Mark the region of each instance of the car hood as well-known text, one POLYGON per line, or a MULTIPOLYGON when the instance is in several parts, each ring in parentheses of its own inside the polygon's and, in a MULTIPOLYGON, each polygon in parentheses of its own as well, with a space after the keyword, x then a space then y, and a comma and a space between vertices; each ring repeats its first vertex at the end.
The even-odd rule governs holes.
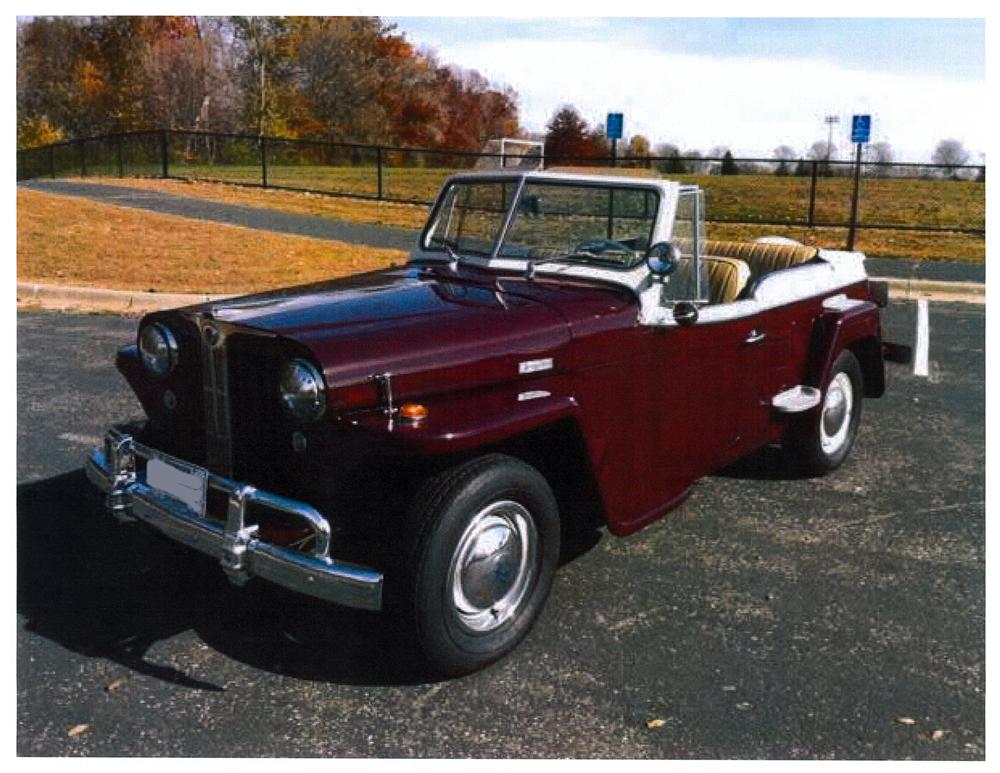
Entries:
POLYGON ((377 399, 370 377, 390 372, 397 399, 518 379, 520 362, 553 357, 553 370, 559 372, 572 336, 572 320, 594 304, 619 306, 628 301, 621 291, 589 283, 540 282, 464 268, 456 272, 447 268, 410 266, 204 304, 184 310, 190 314, 201 314, 229 324, 275 334, 304 346, 322 369, 332 395, 344 407, 363 407, 377 399))

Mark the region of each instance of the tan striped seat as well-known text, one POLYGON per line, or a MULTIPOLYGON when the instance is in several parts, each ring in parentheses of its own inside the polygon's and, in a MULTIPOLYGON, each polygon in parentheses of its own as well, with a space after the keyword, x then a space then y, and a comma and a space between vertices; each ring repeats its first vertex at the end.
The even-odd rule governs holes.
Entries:
MULTIPOLYGON (((724 257, 705 256, 702 260, 705 267, 709 286, 709 302, 713 304, 729 303, 736 300, 748 281, 750 270, 746 263, 741 260, 724 257)), ((670 280, 685 288, 691 277, 691 260, 686 258, 680 260, 676 269, 670 280)))
POLYGON ((707 240, 703 246, 702 251, 706 256, 734 258, 745 262, 751 272, 746 286, 752 287, 763 276, 769 273, 799 265, 815 258, 818 253, 818 248, 812 246, 750 242, 707 240))

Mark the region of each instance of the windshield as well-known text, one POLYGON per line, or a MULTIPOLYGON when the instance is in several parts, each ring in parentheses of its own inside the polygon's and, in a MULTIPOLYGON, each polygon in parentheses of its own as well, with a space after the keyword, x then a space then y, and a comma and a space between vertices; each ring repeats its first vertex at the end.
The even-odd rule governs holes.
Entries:
POLYGON ((490 257, 517 189, 517 180, 501 182, 493 181, 453 183, 448 187, 435 213, 434 219, 427 231, 424 245, 425 249, 443 251, 447 248, 459 253, 490 257))
MULTIPOLYGON (((659 205, 659 197, 654 189, 529 180, 524 186, 497 254, 501 257, 531 261, 562 260, 614 268, 633 268, 643 260, 650 243, 659 205)), ((446 191, 427 231, 424 247, 428 249, 489 256, 505 222, 517 185, 509 182, 453 182, 446 191)))

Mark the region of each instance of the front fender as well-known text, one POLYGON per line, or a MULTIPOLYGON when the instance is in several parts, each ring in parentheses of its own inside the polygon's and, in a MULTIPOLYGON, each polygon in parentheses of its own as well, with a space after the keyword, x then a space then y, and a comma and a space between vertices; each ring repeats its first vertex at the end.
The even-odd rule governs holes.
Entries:
POLYGON ((428 409, 427 418, 417 423, 409 423, 378 409, 344 417, 345 421, 367 434, 374 435, 384 447, 406 454, 446 454, 466 451, 495 444, 573 415, 578 411, 578 405, 574 396, 557 393, 554 389, 539 386, 521 385, 461 396, 441 396, 420 402, 428 409))

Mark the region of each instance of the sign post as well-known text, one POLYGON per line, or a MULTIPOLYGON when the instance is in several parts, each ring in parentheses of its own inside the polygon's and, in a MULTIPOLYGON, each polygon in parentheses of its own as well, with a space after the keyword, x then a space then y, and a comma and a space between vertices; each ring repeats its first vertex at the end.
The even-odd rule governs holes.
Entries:
POLYGON ((617 141, 622 138, 623 132, 623 113, 608 113, 606 125, 606 133, 612 144, 612 167, 616 166, 617 148, 617 141))
POLYGON ((856 143, 856 153, 853 191, 847 245, 847 250, 851 252, 854 248, 856 232, 862 150, 864 144, 870 141, 871 115, 854 115, 852 119, 852 132, 851 136, 852 142, 856 143))

